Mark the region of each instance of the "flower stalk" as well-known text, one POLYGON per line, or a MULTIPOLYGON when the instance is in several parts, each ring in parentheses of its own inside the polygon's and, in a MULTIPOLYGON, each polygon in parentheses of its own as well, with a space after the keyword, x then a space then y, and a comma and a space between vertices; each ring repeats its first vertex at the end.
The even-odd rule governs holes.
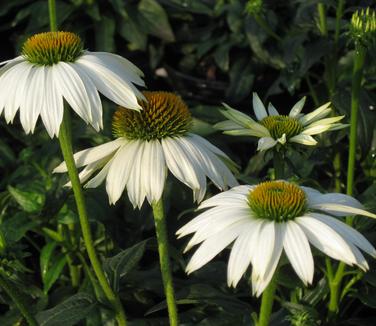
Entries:
POLYGON ((151 204, 153 211, 154 218, 158 244, 158 248, 160 261, 160 265, 166 298, 169 317, 170 326, 175 326, 179 325, 177 308, 176 301, 174 291, 173 282, 169 258, 169 248, 167 230, 166 219, 164 209, 163 200, 161 199, 158 201, 154 202, 151 204))
POLYGON ((8 295, 10 297, 21 313, 26 320, 29 326, 38 326, 38 324, 32 313, 29 310, 26 304, 24 303, 22 298, 17 288, 16 288, 1 275, 0 276, 0 286, 8 295))
POLYGON ((272 311, 275 293, 277 286, 277 273, 275 273, 272 280, 271 281, 265 290, 262 295, 261 304, 258 323, 257 322, 257 326, 268 326, 270 318, 272 311))

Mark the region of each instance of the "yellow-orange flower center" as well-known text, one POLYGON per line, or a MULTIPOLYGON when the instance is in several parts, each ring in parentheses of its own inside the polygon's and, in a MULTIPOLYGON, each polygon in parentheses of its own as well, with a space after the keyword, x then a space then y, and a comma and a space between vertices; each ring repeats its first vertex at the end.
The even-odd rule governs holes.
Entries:
POLYGON ((140 101, 139 103, 143 109, 139 112, 121 107, 114 113, 112 126, 114 137, 124 137, 128 139, 139 139, 144 140, 161 139, 167 137, 172 137, 182 135, 189 131, 192 121, 191 114, 187 106, 181 98, 173 93, 167 92, 143 92, 147 101, 140 101))
POLYGON ((73 62, 83 53, 83 45, 79 36, 73 33, 60 31, 56 32, 47 32, 34 35, 27 39, 22 48, 22 55, 31 63, 39 65, 52 65, 62 61, 65 62, 73 62))
POLYGON ((260 184, 250 191, 248 198, 249 205, 257 218, 268 219, 277 222, 285 222, 287 221, 303 215, 307 208, 307 200, 304 191, 296 185, 285 181, 267 181, 260 184))

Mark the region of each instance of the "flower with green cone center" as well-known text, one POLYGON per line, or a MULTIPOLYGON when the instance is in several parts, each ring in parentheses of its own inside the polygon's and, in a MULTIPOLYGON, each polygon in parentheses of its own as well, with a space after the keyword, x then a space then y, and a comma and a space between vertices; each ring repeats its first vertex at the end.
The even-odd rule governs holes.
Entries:
POLYGON ((285 134, 287 139, 297 135, 303 130, 303 126, 301 124, 297 119, 282 115, 275 116, 268 116, 264 118, 259 122, 268 129, 271 135, 274 139, 278 139, 285 134))
POLYGON ((248 196, 248 203, 256 217, 269 220, 276 222, 286 222, 295 218, 303 215, 306 210, 307 204, 307 200, 304 191, 294 184, 282 181, 270 181, 261 183, 250 192, 248 196))
POLYGON ((22 48, 22 55, 31 63, 38 65, 50 66, 58 63, 62 61, 65 62, 74 62, 83 52, 83 45, 79 36, 73 33, 59 31, 57 32, 47 32, 34 35, 27 39, 22 48))
POLYGON ((167 137, 173 137, 183 135, 189 131, 192 120, 190 112, 187 106, 180 97, 172 93, 166 92, 143 92, 147 101, 140 101, 143 110, 139 112, 121 107, 114 113, 112 126, 114 137, 124 137, 128 139, 137 139, 149 141, 149 140, 160 139, 167 137))

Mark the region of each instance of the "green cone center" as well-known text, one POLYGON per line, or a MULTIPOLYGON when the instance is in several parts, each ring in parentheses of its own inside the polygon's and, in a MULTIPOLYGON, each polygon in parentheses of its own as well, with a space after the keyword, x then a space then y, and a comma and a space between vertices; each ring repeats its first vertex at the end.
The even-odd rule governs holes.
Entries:
POLYGON ((296 119, 288 116, 282 115, 275 116, 268 116, 261 120, 260 123, 269 130, 271 135, 275 140, 283 136, 283 134, 286 134, 286 138, 288 139, 299 134, 303 129, 303 127, 300 122, 296 119))
POLYGON ((73 62, 83 53, 83 45, 79 36, 73 33, 60 31, 58 32, 47 32, 34 35, 27 39, 22 48, 22 55, 31 63, 39 65, 52 65, 62 61, 65 62, 73 62))
POLYGON ((296 185, 283 181, 269 181, 261 183, 252 190, 248 196, 248 203, 257 218, 271 220, 277 222, 285 222, 303 215, 306 210, 307 204, 306 196, 303 190, 296 185))
POLYGON ((133 139, 150 140, 183 135, 189 131, 192 119, 191 114, 187 106, 181 98, 173 93, 165 92, 143 92, 147 101, 140 101, 139 103, 143 109, 140 112, 121 107, 114 113, 112 126, 113 128, 113 133, 115 137, 124 137, 128 139, 133 139))

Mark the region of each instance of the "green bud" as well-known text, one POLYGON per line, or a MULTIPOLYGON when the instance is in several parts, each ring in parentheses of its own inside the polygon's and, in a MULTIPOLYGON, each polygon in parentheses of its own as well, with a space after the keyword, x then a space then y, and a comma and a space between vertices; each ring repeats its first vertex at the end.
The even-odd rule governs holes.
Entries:
POLYGON ((355 43, 358 43, 367 48, 373 46, 376 42, 376 12, 368 7, 367 9, 357 10, 353 15, 351 21, 350 30, 350 34, 355 43))

